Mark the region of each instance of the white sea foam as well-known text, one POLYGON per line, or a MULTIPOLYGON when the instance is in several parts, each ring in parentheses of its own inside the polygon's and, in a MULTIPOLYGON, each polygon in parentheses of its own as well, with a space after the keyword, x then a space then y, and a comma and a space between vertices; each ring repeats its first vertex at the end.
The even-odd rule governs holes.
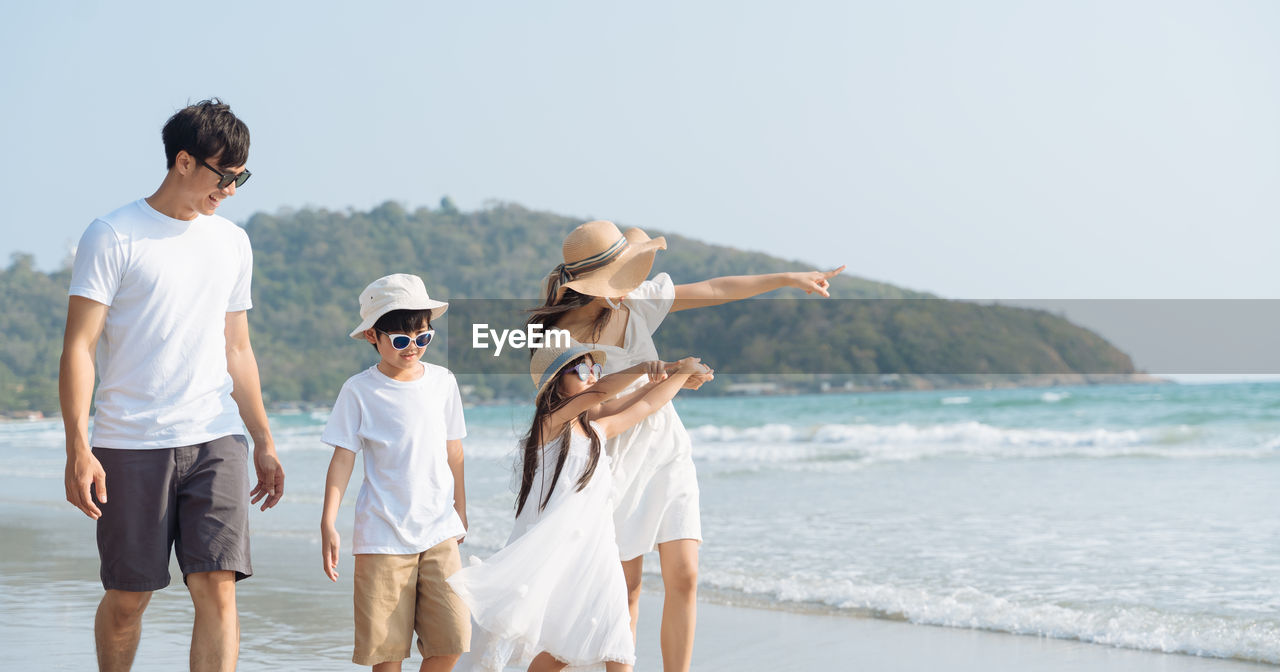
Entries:
POLYGON ((778 423, 744 428, 708 424, 690 429, 697 458, 714 461, 791 462, 798 460, 851 460, 863 462, 906 461, 948 456, 1023 459, 1070 457, 1096 458, 1137 457, 1188 459, 1232 457, 1259 458, 1274 455, 1280 443, 1280 437, 1263 444, 1239 445, 1203 440, 1196 428, 1183 426, 1149 429, 1118 430, 1101 428, 1078 430, 1035 428, 1004 428, 978 422, 926 425, 824 424, 803 428, 778 423))
POLYGON ((968 396, 954 396, 950 397, 944 397, 941 401, 942 405, 965 405, 971 403, 972 398, 968 396))
POLYGON ((786 604, 818 603, 841 609, 868 610, 882 617, 905 619, 914 623, 987 630, 1070 639, 1127 648, 1276 663, 1280 663, 1280 620, 1169 612, 1148 607, 1122 604, 1070 605, 1012 599, 988 594, 971 587, 942 591, 818 578, 758 579, 703 567, 701 584, 717 589, 735 591, 786 604))

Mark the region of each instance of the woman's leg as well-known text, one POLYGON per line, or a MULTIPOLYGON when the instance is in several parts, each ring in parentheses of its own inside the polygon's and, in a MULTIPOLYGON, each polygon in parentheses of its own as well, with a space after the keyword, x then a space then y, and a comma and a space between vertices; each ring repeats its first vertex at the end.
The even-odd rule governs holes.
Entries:
POLYGON ((628 600, 628 605, 630 616, 630 625, 634 643, 636 639, 642 576, 643 555, 633 559, 621 562, 627 586, 628 600))
POLYGON ((686 672, 690 669, 696 621, 696 596, 698 573, 698 555, 699 541, 691 539, 682 539, 658 544, 665 595, 660 637, 664 672, 686 672))

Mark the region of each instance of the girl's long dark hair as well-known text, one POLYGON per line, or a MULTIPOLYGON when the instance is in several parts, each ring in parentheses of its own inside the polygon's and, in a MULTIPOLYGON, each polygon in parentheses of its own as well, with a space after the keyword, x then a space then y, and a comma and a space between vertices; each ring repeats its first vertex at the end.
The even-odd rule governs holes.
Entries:
MULTIPOLYGON (((558 379, 551 382, 535 399, 535 412, 531 428, 522 441, 521 458, 521 485, 516 504, 516 516, 521 513, 532 490, 535 476, 548 448, 559 445, 551 481, 538 507, 539 512, 544 509, 552 494, 560 476, 569 450, 574 425, 579 425, 590 440, 589 460, 583 474, 576 483, 575 491, 581 491, 589 482, 598 464, 601 451, 600 437, 590 428, 586 410, 565 424, 557 436, 543 436, 544 420, 582 394, 599 394, 590 390, 575 395, 567 396, 561 393, 558 379)), ((566 370, 587 359, 585 354, 566 365, 566 370)))
MULTIPOLYGON (((565 289, 559 301, 555 301, 554 294, 548 292, 543 305, 528 311, 531 315, 525 324, 540 324, 546 329, 554 327, 565 314, 591 304, 595 297, 578 292, 572 289, 565 289)), ((583 342, 597 343, 599 338, 608 322, 613 311, 602 308, 591 323, 590 339, 575 339, 583 342)))

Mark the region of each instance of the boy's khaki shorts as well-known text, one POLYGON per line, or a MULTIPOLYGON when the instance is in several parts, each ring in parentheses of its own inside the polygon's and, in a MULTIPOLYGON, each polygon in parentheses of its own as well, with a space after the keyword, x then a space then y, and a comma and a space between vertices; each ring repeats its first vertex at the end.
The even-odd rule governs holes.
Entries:
POLYGON ((355 646, 352 661, 357 664, 369 665, 408 659, 414 632, 418 635, 418 648, 424 658, 445 655, 458 655, 469 651, 471 627, 469 610, 444 580, 461 568, 457 540, 449 539, 421 553, 403 555, 381 554, 359 554, 355 556, 354 584, 355 646))

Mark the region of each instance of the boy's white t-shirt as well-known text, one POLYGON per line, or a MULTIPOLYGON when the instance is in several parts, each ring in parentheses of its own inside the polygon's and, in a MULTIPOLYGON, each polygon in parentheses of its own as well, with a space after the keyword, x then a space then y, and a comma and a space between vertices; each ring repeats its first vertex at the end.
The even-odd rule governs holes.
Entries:
POLYGON ((168 218, 140 199, 90 223, 77 246, 69 292, 109 306, 96 357, 99 377, 91 445, 104 448, 147 449, 193 445, 244 431, 232 394, 233 382, 227 370, 225 332, 227 313, 251 308, 252 251, 245 231, 220 215, 200 215, 191 221, 168 218))
POLYGON ((466 532, 454 507, 454 480, 448 464, 446 441, 465 438, 466 432, 459 389, 454 375, 443 367, 422 363, 423 375, 415 381, 396 381, 373 367, 351 377, 341 389, 321 437, 325 444, 363 454, 364 480, 356 501, 353 554, 406 554, 422 552, 446 540, 463 536, 466 532))

